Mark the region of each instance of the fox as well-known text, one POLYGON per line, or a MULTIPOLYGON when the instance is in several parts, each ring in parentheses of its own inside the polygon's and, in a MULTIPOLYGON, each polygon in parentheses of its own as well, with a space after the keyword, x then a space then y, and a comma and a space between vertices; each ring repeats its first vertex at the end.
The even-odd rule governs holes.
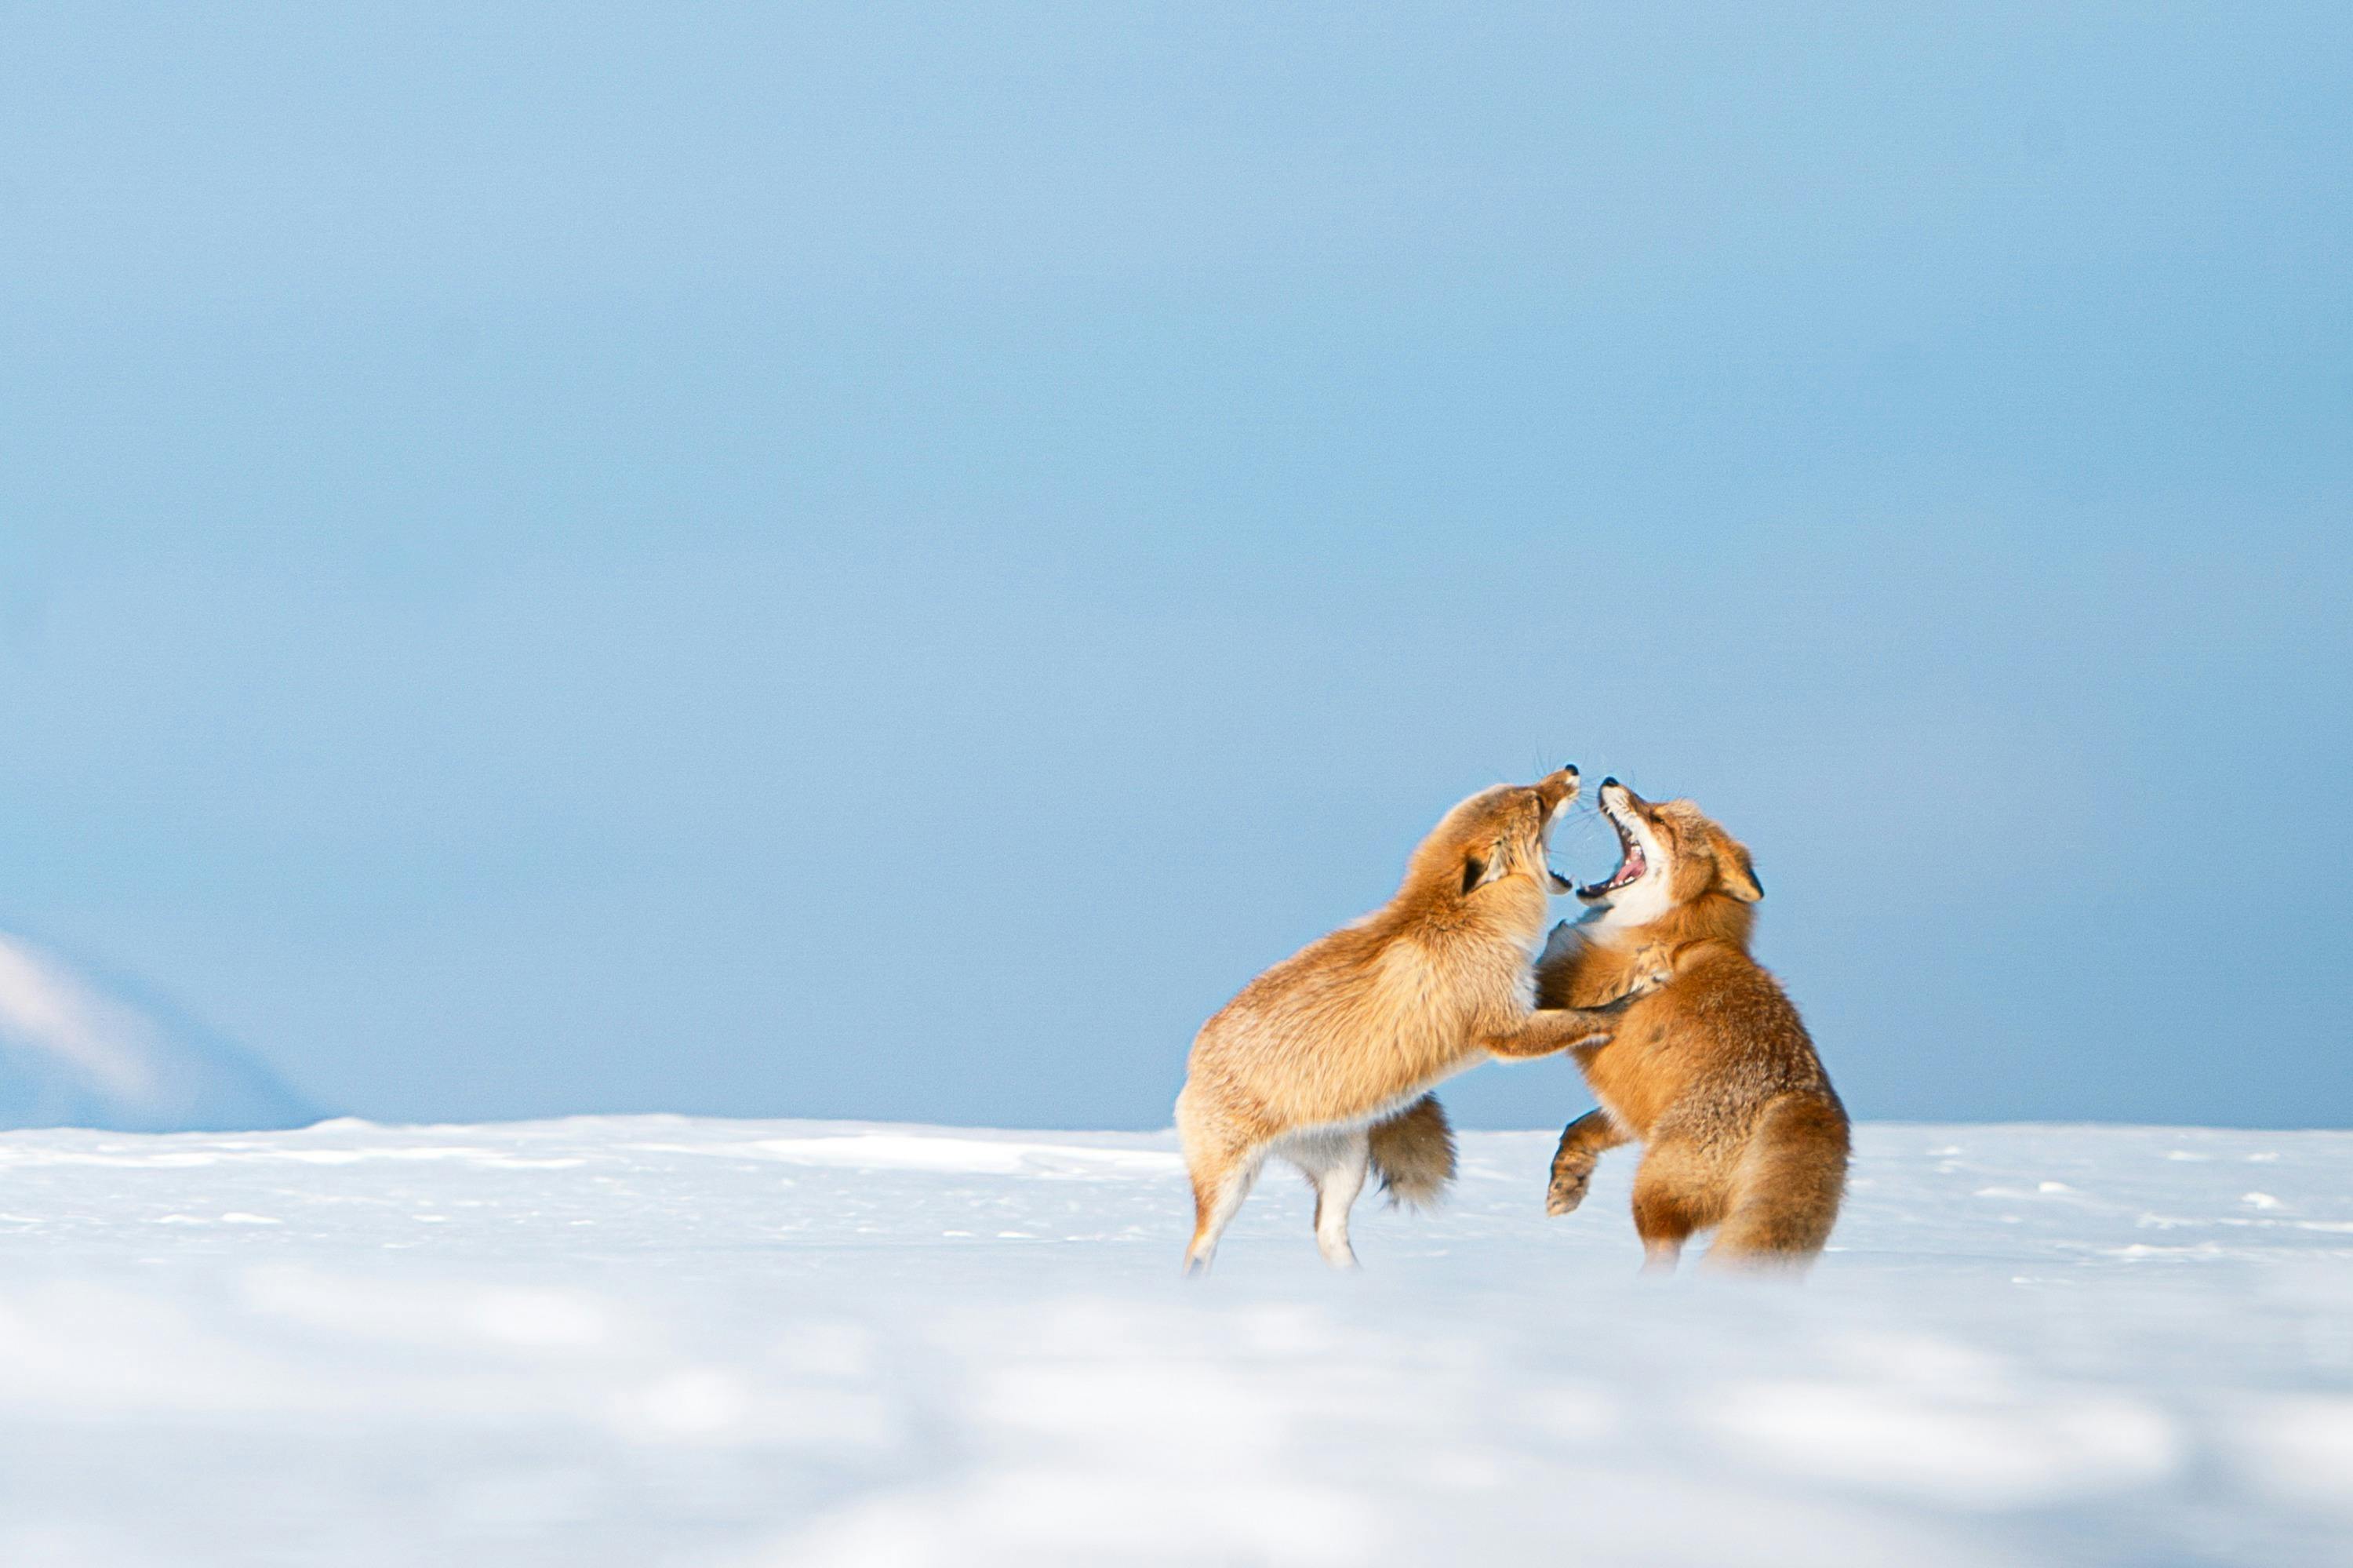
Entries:
POLYGON ((1556 1218, 1579 1207, 1600 1154, 1633 1139, 1645 1145, 1631 1200, 1647 1272, 1672 1272, 1693 1233, 1716 1228, 1703 1267, 1807 1270, 1827 1244, 1841 1204, 1850 1150, 1850 1122, 1794 1003, 1750 952, 1755 911, 1764 894, 1750 852, 1687 799, 1650 803, 1612 777, 1597 791, 1600 812, 1618 833, 1620 863, 1604 881, 1577 889, 1586 916, 1556 927, 1536 967, 1537 1006, 1560 1009, 1619 992, 1630 974, 1667 976, 1629 1005, 1609 1042, 1580 1042, 1571 1052, 1599 1107, 1565 1128, 1551 1167, 1546 1208, 1556 1218))
POLYGON ((1187 1275, 1203 1273, 1270 1153, 1279 1153, 1303 1170, 1316 1191, 1314 1236, 1323 1257, 1336 1268, 1356 1266, 1347 1218, 1371 1171, 1397 1200, 1422 1206, 1436 1200, 1454 1174, 1452 1135, 1431 1086, 1489 1058, 1532 1058, 1608 1040, 1618 1016, 1610 1007, 1534 1011, 1534 967, 1552 895, 1570 890, 1547 863, 1550 832, 1580 789, 1577 769, 1566 766, 1532 785, 1498 785, 1457 803, 1412 853, 1399 889, 1385 906, 1314 942, 1256 977, 1198 1030, 1174 1115, 1195 1198, 1196 1228, 1184 1257, 1187 1275))

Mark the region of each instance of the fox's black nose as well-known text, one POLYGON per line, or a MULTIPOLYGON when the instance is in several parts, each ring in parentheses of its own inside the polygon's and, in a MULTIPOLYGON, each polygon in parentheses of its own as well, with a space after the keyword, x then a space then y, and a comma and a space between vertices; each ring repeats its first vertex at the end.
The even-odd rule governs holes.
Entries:
POLYGON ((1620 782, 1612 776, 1604 779, 1601 788, 1605 789, 1619 786, 1620 782))
POLYGON ((1572 778, 1580 778, 1578 768, 1573 763, 1564 763, 1559 770, 1572 778))

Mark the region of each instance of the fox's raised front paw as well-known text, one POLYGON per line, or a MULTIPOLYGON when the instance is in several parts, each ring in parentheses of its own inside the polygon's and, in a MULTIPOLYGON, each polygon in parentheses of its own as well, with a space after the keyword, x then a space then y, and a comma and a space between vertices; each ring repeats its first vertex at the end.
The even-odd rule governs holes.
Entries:
POLYGON ((1549 1217, 1559 1217, 1574 1212, 1580 1204, 1587 1192, 1593 1166, 1588 1162, 1570 1162, 1556 1165, 1552 1172, 1546 1200, 1546 1213, 1549 1217))

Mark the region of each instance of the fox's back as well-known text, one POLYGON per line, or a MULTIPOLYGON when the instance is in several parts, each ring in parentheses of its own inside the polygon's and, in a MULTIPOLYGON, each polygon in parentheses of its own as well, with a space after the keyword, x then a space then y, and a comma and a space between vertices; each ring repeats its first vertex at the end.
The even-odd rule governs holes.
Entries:
POLYGON ((1457 945, 1429 941, 1418 932, 1371 920, 1334 932, 1256 977, 1201 1028, 1189 1054, 1187 1093, 1211 1093, 1252 1110, 1272 1126, 1292 1127, 1366 1117, 1416 1093, 1463 1064, 1467 1039, 1485 1014, 1526 1005, 1525 955, 1486 941, 1457 945))

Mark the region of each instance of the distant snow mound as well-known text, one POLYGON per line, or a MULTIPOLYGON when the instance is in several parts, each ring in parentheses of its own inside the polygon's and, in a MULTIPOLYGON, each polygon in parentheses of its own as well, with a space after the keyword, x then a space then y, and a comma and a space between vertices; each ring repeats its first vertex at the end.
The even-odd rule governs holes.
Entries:
POLYGON ((225 1131, 297 1127, 317 1119, 317 1112, 263 1068, 224 1042, 109 992, 55 955, 0 932, 0 1128, 78 1127, 122 1131, 225 1131))

